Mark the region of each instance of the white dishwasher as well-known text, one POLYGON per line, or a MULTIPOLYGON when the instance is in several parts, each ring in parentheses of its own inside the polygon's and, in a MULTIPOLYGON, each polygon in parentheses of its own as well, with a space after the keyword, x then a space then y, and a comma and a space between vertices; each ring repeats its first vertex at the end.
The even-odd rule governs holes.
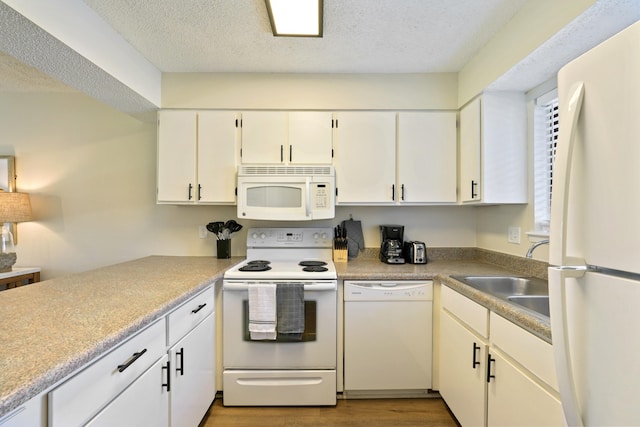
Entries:
POLYGON ((432 386, 432 313, 433 285, 431 281, 344 281, 344 388, 345 396, 370 395, 374 397, 428 394, 432 386))

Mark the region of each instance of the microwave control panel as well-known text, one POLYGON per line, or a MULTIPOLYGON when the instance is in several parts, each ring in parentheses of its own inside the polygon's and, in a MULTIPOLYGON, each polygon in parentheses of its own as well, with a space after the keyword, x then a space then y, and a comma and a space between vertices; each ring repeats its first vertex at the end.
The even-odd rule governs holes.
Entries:
POLYGON ((330 199, 332 193, 329 188, 329 184, 319 183, 311 183, 311 196, 312 209, 325 209, 329 208, 331 204, 330 199))

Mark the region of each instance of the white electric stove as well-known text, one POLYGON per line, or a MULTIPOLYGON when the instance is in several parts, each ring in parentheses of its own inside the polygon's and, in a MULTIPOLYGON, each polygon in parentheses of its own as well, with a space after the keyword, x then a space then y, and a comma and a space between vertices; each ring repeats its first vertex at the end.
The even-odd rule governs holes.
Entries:
POLYGON ((333 230, 329 228, 254 228, 247 231, 247 260, 226 272, 223 281, 223 403, 227 406, 272 406, 335 405, 337 386, 337 276, 332 257, 333 230), (287 336, 278 334, 275 339, 253 339, 249 331, 249 289, 254 286, 296 284, 303 286, 305 327, 304 332, 293 340, 287 336))

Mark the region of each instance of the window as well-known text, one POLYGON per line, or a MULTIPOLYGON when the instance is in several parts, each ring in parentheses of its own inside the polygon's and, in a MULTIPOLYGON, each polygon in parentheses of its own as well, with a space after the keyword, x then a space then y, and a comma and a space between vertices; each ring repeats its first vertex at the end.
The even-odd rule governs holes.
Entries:
POLYGON ((535 232, 548 235, 549 231, 551 199, 553 184, 553 169, 559 130, 559 118, 557 90, 553 90, 537 98, 534 113, 534 204, 535 232))

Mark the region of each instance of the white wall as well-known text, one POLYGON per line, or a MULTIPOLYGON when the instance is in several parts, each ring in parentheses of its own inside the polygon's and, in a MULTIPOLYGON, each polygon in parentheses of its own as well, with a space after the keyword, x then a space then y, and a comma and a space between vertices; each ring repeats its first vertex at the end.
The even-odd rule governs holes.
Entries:
MULTIPOLYGON (((215 256, 215 239, 198 239, 198 226, 217 220, 237 219, 235 207, 155 205, 156 137, 156 124, 143 123, 79 93, 20 93, 0 95, 0 155, 16 155, 17 189, 31 194, 35 221, 18 225, 17 266, 41 266, 43 280, 153 254, 215 256)), ((338 207, 336 220, 310 223, 293 223, 299 226, 333 226, 350 215, 363 221, 366 245, 373 248, 379 245, 378 225, 385 223, 404 223, 407 238, 426 241, 430 246, 476 246, 474 208, 460 207, 404 207, 400 208, 338 207)), ((245 255, 244 230, 232 242, 232 254, 245 255)), ((275 223, 237 220, 246 227, 257 225, 279 225, 275 223)))

